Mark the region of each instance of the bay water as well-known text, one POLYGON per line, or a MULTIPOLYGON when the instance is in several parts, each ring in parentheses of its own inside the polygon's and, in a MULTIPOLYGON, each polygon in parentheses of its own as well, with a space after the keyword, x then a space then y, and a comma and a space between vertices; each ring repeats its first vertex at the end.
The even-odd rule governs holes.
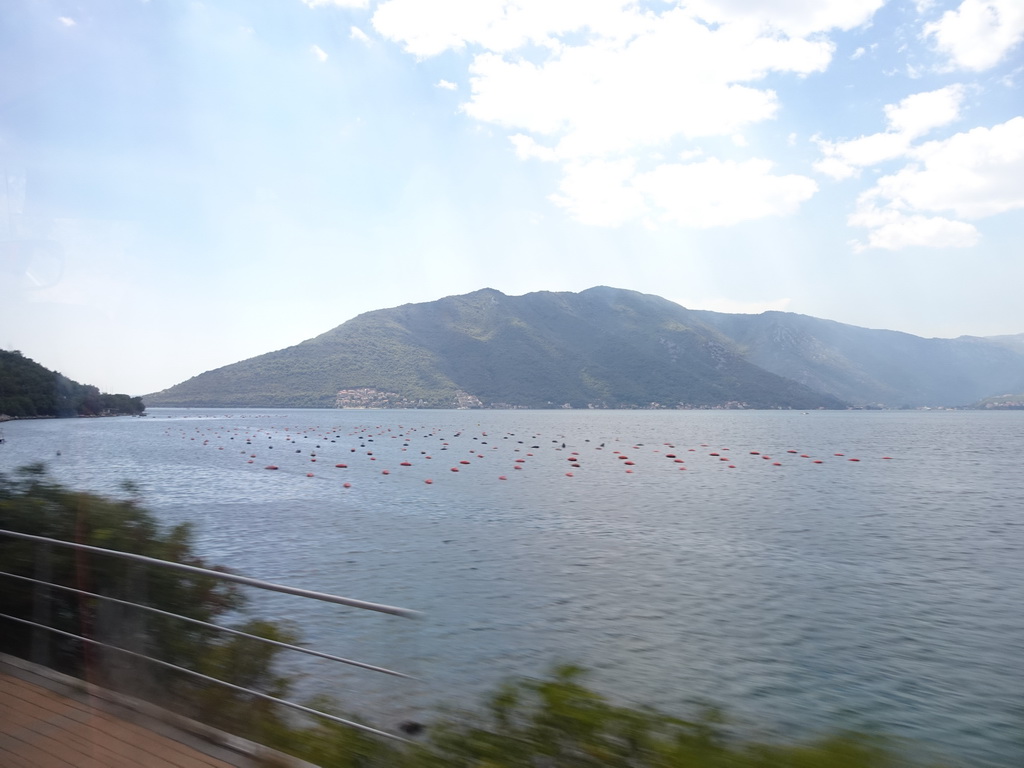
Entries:
POLYGON ((278 596, 252 595, 251 612, 290 623, 312 647, 411 673, 415 683, 304 659, 283 658, 285 669, 300 675, 301 694, 326 693, 386 727, 410 716, 425 719, 438 704, 470 707, 508 676, 540 676, 561 661, 586 666, 590 685, 619 703, 652 705, 684 716, 705 702, 723 707, 745 736, 796 739, 837 728, 876 730, 913 740, 955 765, 1024 766, 1024 412, 540 411, 423 411, 151 409, 146 417, 8 422, 0 452, 0 472, 44 461, 55 480, 78 489, 124 496, 123 481, 135 483, 142 503, 166 524, 191 522, 199 555, 243 575, 422 611, 415 621, 278 596))

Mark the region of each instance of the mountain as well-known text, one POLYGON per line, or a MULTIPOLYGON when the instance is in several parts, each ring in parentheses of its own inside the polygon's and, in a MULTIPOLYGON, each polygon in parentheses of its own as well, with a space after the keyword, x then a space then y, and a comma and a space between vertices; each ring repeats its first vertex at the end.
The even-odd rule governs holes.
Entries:
POLYGON ((846 404, 901 407, 965 405, 995 394, 1024 390, 1024 350, 1003 339, 926 339, 894 331, 872 330, 790 313, 768 312, 754 316, 690 310, 656 296, 599 286, 579 293, 538 292, 512 298, 490 288, 436 301, 368 312, 298 345, 213 370, 144 399, 151 406, 373 407, 686 407, 835 408, 846 404))
POLYGON ((13 418, 84 416, 134 414, 140 413, 146 409, 141 398, 120 394, 104 394, 94 386, 80 384, 25 357, 18 351, 0 351, 0 415, 13 418))
POLYGON ((1024 387, 1024 336, 983 338, 964 336, 955 339, 923 338, 895 331, 868 329, 791 313, 768 312, 758 315, 741 315, 696 311, 695 315, 733 340, 747 360, 767 370, 856 405, 878 404, 889 407, 963 406, 998 393, 1023 391, 1024 387))
MULTIPOLYGON (((1024 333, 1019 334, 985 337, 985 341, 993 342, 1024 352, 1024 333)), ((965 338, 975 338, 973 337, 962 337, 965 338)))
POLYGON ((577 294, 540 292, 512 298, 490 288, 432 302, 368 312, 301 344, 208 372, 144 399, 148 405, 207 406, 329 407, 341 404, 381 407, 454 407, 472 405, 499 407, 624 407, 733 406, 798 408, 841 407, 841 402, 747 362, 723 335, 693 319, 691 312, 663 298, 600 286, 577 294))

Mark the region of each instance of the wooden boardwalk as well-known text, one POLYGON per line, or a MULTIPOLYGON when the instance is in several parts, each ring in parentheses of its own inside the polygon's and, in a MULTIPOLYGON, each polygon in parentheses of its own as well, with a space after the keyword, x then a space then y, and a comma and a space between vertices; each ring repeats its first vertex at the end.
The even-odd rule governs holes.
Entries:
POLYGON ((145 704, 7 656, 0 656, 0 764, 6 768, 243 768, 258 768, 266 765, 313 768, 309 764, 200 725, 145 704))

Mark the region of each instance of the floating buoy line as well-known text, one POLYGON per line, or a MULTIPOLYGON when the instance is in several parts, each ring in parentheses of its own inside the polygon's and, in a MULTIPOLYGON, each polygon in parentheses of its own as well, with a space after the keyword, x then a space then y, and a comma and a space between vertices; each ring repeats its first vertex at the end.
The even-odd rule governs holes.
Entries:
POLYGON ((667 441, 656 446, 603 436, 573 439, 565 435, 494 433, 396 425, 362 425, 355 428, 290 427, 265 429, 219 425, 164 430, 166 435, 179 437, 195 449, 210 448, 240 458, 243 471, 260 467, 275 471, 282 478, 303 476, 319 482, 337 482, 346 489, 358 484, 402 482, 410 478, 428 487, 437 484, 436 476, 427 476, 421 465, 437 450, 449 452, 452 461, 447 482, 509 482, 509 469, 518 471, 518 483, 540 476, 561 476, 583 482, 616 473, 631 476, 627 482, 668 481, 688 482, 680 472, 731 471, 783 472, 804 467, 824 472, 828 466, 861 465, 895 459, 891 455, 859 456, 848 445, 837 450, 801 450, 799 446, 716 446, 714 442, 667 441), (308 470, 309 464, 322 461, 348 472, 317 474, 308 470), (370 475, 361 470, 365 462, 376 462, 377 468, 370 475), (232 442, 244 449, 226 452, 232 442), (417 455, 422 460, 416 463, 404 454, 417 455), (264 464, 277 453, 276 461, 264 464), (306 462, 301 468, 295 462, 306 462))

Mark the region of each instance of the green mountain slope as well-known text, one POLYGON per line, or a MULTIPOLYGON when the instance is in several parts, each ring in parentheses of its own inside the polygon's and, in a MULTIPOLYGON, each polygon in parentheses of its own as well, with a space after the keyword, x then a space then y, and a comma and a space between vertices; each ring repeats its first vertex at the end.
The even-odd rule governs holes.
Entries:
POLYGON ((144 399, 151 405, 203 406, 350 407, 633 407, 728 406, 801 408, 839 407, 843 404, 903 407, 967 405, 992 395, 1024 391, 1024 337, 927 339, 900 332, 867 329, 790 313, 768 312, 754 316, 689 310, 659 297, 599 286, 579 293, 538 292, 512 298, 492 289, 366 313, 301 344, 211 371, 144 399))
POLYGON ((658 297, 601 286, 577 294, 541 292, 513 298, 490 289, 434 301, 366 313, 301 344, 208 372, 144 399, 148 405, 213 406, 332 407, 342 391, 345 403, 384 406, 455 407, 460 404, 506 407, 640 407, 717 406, 742 403, 748 407, 839 408, 840 401, 753 365, 742 357, 728 338, 700 322, 686 309, 658 297))
POLYGON ((856 405, 878 404, 890 407, 913 406, 964 406, 996 393, 1024 391, 1024 348, 1019 337, 995 337, 991 339, 964 336, 955 339, 923 338, 895 331, 868 329, 791 313, 768 312, 758 315, 739 315, 699 311, 692 313, 733 340, 751 363, 856 405))
POLYGON ((80 384, 25 357, 19 351, 0 351, 0 415, 19 418, 34 417, 55 417, 130 414, 140 413, 144 410, 143 399, 122 394, 104 394, 94 386, 80 384))

